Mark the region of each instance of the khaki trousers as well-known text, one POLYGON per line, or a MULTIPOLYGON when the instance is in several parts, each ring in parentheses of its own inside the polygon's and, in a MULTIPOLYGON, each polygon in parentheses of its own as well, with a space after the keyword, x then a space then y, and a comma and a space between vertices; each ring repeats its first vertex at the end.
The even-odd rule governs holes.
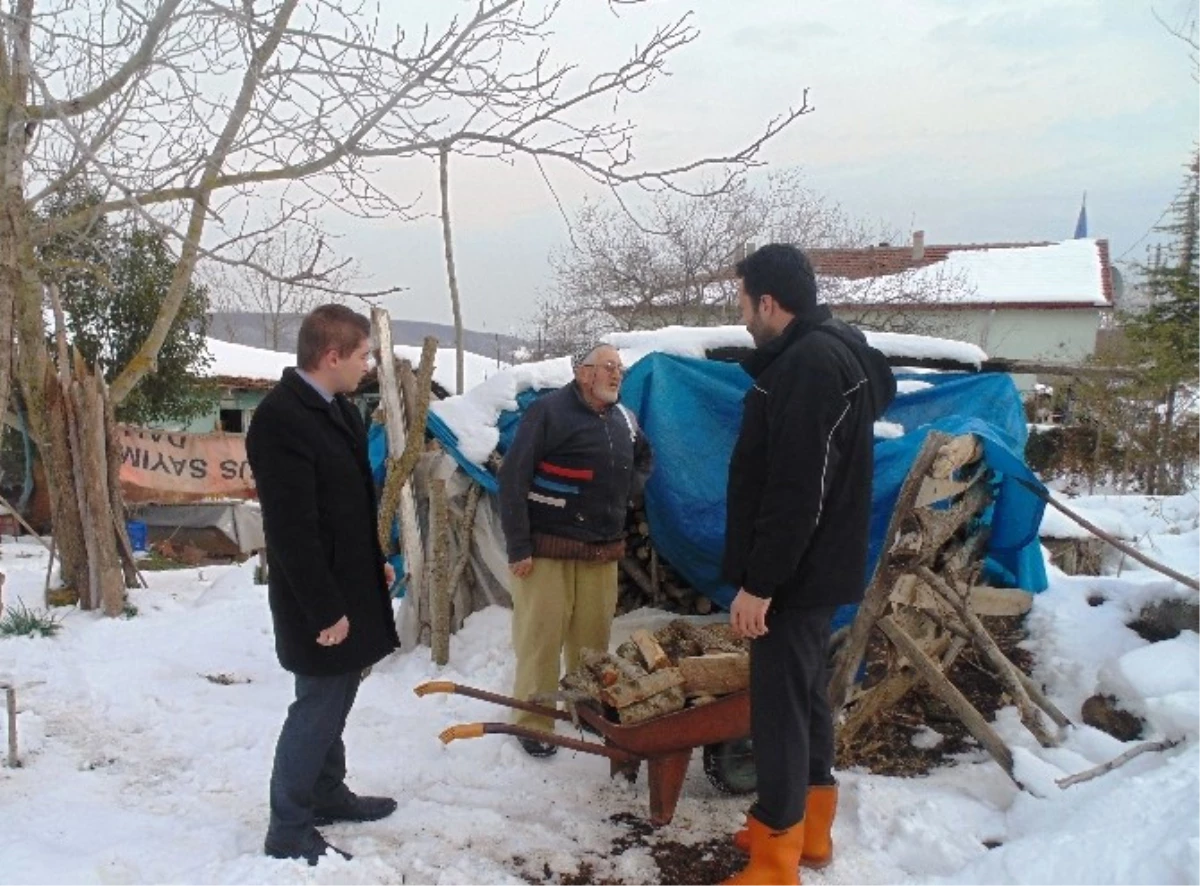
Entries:
MULTIPOLYGON (((525 578, 512 577, 513 619, 513 645, 517 657, 513 695, 520 700, 557 691, 564 657, 568 673, 578 666, 581 649, 590 648, 607 652, 618 593, 617 563, 534 558, 532 572, 525 578)), ((554 719, 516 710, 512 722, 517 725, 548 732, 554 732, 554 719)))

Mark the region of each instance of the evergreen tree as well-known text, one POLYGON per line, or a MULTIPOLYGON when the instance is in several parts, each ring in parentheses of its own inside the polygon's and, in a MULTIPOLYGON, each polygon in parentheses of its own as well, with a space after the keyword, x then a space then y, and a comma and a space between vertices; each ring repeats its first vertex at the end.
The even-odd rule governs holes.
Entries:
MULTIPOLYGON (((68 337, 89 364, 101 366, 108 381, 133 358, 152 326, 171 281, 177 261, 159 232, 132 225, 118 230, 103 216, 82 233, 56 238, 39 251, 43 279, 58 285, 64 311, 68 337)), ((211 360, 206 350, 208 292, 204 287, 191 285, 174 324, 159 353, 157 371, 146 376, 117 409, 118 420, 138 424, 154 421, 185 422, 213 408, 217 389, 201 375, 211 360)), ((50 215, 65 214, 99 201, 99 194, 89 192, 62 195, 50 203, 50 215)))

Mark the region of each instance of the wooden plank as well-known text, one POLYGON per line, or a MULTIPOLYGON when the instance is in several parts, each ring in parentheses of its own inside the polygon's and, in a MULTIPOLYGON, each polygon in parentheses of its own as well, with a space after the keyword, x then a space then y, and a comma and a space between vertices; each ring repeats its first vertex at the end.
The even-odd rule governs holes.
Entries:
MULTIPOLYGON (((983 586, 973 586, 970 590, 970 608, 977 616, 994 617, 1019 616, 1029 611, 1032 605, 1032 594, 1024 590, 983 586)), ((945 608, 939 602, 941 598, 922 581, 899 582, 891 596, 891 602, 930 611, 938 611, 945 608)))

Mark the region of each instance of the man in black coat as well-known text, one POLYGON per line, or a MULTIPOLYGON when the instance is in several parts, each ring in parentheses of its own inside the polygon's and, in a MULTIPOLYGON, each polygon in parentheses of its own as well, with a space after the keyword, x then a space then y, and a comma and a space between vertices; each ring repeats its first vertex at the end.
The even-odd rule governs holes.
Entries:
POLYGON ((247 453, 261 502, 267 546, 269 598, 280 665, 295 674, 295 695, 278 739, 270 785, 270 820, 264 850, 276 858, 304 858, 313 866, 330 847, 315 826, 340 821, 371 821, 390 815, 397 806, 392 798, 356 796, 345 785, 346 765, 342 733, 364 672, 399 646, 389 597, 390 577, 378 540, 375 493, 367 456, 366 432, 361 416, 345 395, 354 392, 368 368, 370 325, 366 318, 341 305, 324 305, 306 315, 298 335, 297 368, 289 368, 256 410, 246 438, 247 453))
POLYGON ((735 633, 751 639, 751 729, 759 795, 734 843, 750 854, 750 863, 731 883, 798 883, 798 864, 825 865, 833 857, 830 833, 837 802, 833 773, 833 726, 827 693, 830 622, 838 605, 860 602, 864 593, 873 470, 873 427, 895 395, 895 381, 885 358, 856 330, 833 318, 827 306, 817 304, 815 275, 806 256, 794 246, 771 243, 737 264, 742 317, 757 347, 743 365, 755 381, 745 397, 742 425, 729 468, 724 578, 739 588, 729 612, 735 633))

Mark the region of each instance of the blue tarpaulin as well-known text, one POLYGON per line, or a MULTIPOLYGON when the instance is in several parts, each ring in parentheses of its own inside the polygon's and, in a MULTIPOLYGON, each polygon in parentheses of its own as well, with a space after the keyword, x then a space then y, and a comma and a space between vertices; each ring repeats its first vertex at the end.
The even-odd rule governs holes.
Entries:
MULTIPOLYGON (((658 552, 695 588, 726 609, 736 590, 719 579, 725 524, 725 493, 728 465, 741 420, 742 399, 751 382, 739 365, 653 353, 634 364, 622 387, 621 401, 635 412, 654 449, 655 467, 646 489, 647 515, 658 552)), ((1022 405, 1012 380, 1004 374, 897 374, 898 380, 912 379, 930 384, 926 389, 898 396, 884 418, 905 428, 903 437, 876 440, 870 552, 865 583, 873 571, 899 489, 929 429, 953 435, 973 433, 983 441, 986 462, 994 473, 995 503, 986 517, 991 524, 987 566, 993 578, 1006 585, 1040 592, 1047 584, 1037 533, 1045 503, 1016 479, 1041 485, 1022 459, 1027 430, 1022 405)), ((456 449, 454 433, 431 415, 430 431, 463 466, 492 492, 496 489, 494 476, 467 461, 456 449)), ((503 413, 498 424, 501 453, 510 445, 521 411, 542 392, 526 391, 518 399, 520 410, 503 413)))

